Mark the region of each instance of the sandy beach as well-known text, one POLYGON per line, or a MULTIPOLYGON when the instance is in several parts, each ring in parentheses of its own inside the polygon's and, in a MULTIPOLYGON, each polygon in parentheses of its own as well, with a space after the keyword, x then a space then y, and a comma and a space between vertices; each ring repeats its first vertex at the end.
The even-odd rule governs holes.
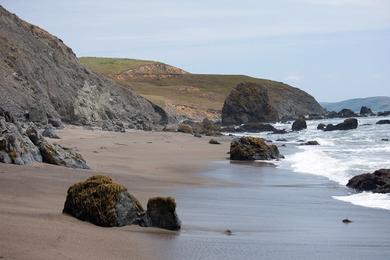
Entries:
POLYGON ((190 135, 176 133, 135 131, 126 133, 120 133, 86 130, 74 126, 59 131, 60 140, 50 140, 67 146, 78 148, 92 170, 77 170, 38 163, 30 166, 0 165, 0 257, 7 259, 266 259, 386 259, 390 252, 389 211, 365 208, 334 200, 330 196, 347 194, 347 190, 322 177, 295 173, 278 169, 270 164, 237 164, 226 161, 230 137, 219 138, 221 145, 208 145, 209 137, 196 138, 190 135), (117 228, 102 228, 61 213, 67 189, 70 185, 97 173, 108 175, 122 184, 145 205, 148 198, 157 195, 172 195, 176 197, 178 214, 182 221, 182 230, 177 233, 154 228, 142 228, 135 225, 117 228), (355 221, 348 226, 340 222, 345 216, 355 221), (231 229, 232 235, 225 235, 226 229, 231 229))

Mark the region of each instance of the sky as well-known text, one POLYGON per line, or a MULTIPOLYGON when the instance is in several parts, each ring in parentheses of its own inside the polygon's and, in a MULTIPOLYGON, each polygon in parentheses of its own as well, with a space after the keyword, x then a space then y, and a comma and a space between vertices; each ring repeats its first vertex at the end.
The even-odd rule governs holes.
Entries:
POLYGON ((188 0, 184 1, 180 0, 70 0, 64 1, 42 0, 0 0, 0 4, 23 19, 41 27, 60 38, 73 49, 77 56, 95 56, 133 58, 155 60, 179 67, 193 73, 242 74, 284 82, 307 91, 319 101, 338 101, 351 98, 375 96, 390 96, 390 0, 224 0, 188 0))

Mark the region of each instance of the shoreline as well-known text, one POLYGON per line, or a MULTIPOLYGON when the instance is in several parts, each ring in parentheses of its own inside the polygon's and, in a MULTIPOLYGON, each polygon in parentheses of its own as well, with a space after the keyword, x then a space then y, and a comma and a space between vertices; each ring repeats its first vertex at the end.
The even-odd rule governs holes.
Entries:
MULTIPOLYGON (((254 259, 261 257, 279 259, 294 258, 309 259, 314 256, 319 259, 337 258, 356 259, 373 256, 378 259, 385 259, 390 252, 390 233, 382 228, 390 225, 389 212, 356 206, 333 199, 332 195, 344 194, 340 186, 323 177, 297 173, 261 163, 237 163, 226 160, 231 137, 220 137, 221 145, 208 144, 210 137, 197 138, 190 135, 177 133, 133 131, 121 133, 88 130, 72 126, 58 131, 62 139, 52 141, 71 147, 76 147, 93 170, 78 170, 44 164, 38 164, 26 166, 0 164, 0 255, 7 259, 49 259, 58 258, 81 259, 111 258, 120 259, 235 259, 239 258, 254 259), (178 214, 182 222, 182 229, 179 233, 153 228, 144 228, 132 225, 118 228, 102 228, 61 213, 68 187, 74 183, 83 180, 95 173, 107 174, 123 185, 145 205, 148 198, 159 195, 176 197, 178 214), (340 222, 344 217, 349 217, 355 222, 347 226, 340 222), (232 231, 232 236, 224 233, 228 229, 232 231)), ((292 152, 295 147, 285 147, 284 153, 292 152)))

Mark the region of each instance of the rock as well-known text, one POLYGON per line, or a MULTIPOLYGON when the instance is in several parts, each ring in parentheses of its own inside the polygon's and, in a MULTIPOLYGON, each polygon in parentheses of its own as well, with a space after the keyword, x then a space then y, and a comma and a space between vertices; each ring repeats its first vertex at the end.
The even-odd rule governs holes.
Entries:
POLYGON ((15 119, 13 115, 8 111, 7 111, 0 107, 0 117, 3 117, 5 121, 5 122, 14 123, 15 123, 15 119))
POLYGON ((182 123, 178 125, 178 127, 177 131, 180 132, 189 134, 193 134, 193 130, 191 126, 187 124, 183 123, 182 123))
POLYGON ((338 117, 342 118, 357 117, 358 115, 351 110, 349 109, 342 109, 342 110, 338 112, 338 117))
POLYGON ((288 140, 284 138, 279 138, 275 141, 281 142, 285 142, 288 140))
POLYGON ((176 213, 176 203, 174 198, 170 197, 155 197, 148 200, 147 206, 146 219, 147 219, 146 223, 150 226, 162 228, 175 231, 180 230, 181 226, 181 222, 178 217, 176 213))
POLYGON ((144 211, 139 201, 127 191, 125 187, 112 181, 112 179, 106 176, 97 175, 89 178, 85 181, 72 185, 68 190, 63 212, 84 221, 87 221, 99 226, 108 227, 121 226, 134 224, 138 224, 144 211))
POLYGON ((214 139, 210 139, 209 144, 221 144, 218 140, 214 139))
POLYGON ((210 136, 217 136, 221 135, 221 129, 220 125, 212 121, 207 118, 203 118, 202 122, 197 122, 190 120, 186 120, 181 123, 191 126, 192 130, 194 134, 210 136))
POLYGON ((360 110, 360 115, 366 116, 370 116, 374 115, 374 114, 371 109, 365 106, 362 106, 360 110))
POLYGON ((301 131, 299 130, 307 129, 307 125, 305 119, 301 119, 303 118, 295 120, 293 124, 292 125, 292 131, 301 131))
POLYGON ((318 123, 317 129, 320 130, 324 130, 326 127, 326 125, 322 123, 320 123, 319 125, 318 123))
POLYGON ((381 169, 379 170, 378 170, 373 173, 368 173, 355 176, 349 180, 347 186, 354 189, 358 191, 370 191, 376 193, 390 193, 390 169, 381 169))
POLYGON ((390 124, 390 120, 380 120, 375 124, 390 124))
POLYGON ((352 221, 348 219, 344 219, 341 221, 345 224, 349 224, 353 222, 352 221))
POLYGON ((317 141, 313 140, 315 141, 309 141, 305 143, 299 144, 302 145, 320 145, 317 141))
POLYGON ((261 85, 253 83, 240 83, 233 89, 225 100, 222 112, 222 125, 238 125, 250 123, 274 122, 279 119, 278 113, 270 104, 267 88, 261 85))
POLYGON ((378 112, 377 115, 380 116, 390 116, 390 111, 385 111, 381 112, 378 112))
POLYGON ((57 144, 52 144, 46 141, 41 141, 38 146, 42 156, 44 162, 51 164, 73 168, 89 169, 89 168, 82 156, 78 153, 70 149, 57 144))
POLYGON ((5 163, 16 164, 21 165, 30 164, 36 162, 42 162, 42 158, 38 148, 35 146, 22 129, 12 122, 12 117, 6 117, 0 116, 0 162, 5 163))
POLYGON ((249 132, 253 133, 264 132, 272 132, 277 130, 276 128, 269 124, 255 123, 249 123, 243 125, 238 128, 240 132, 249 132))
POLYGON ((99 127, 106 121, 110 122, 121 121, 135 128, 146 130, 161 129, 168 122, 168 115, 164 110, 140 96, 131 90, 85 68, 71 49, 59 39, 48 32, 24 21, 0 6, 0 26, 1 30, 0 45, 0 73, 1 77, 0 98, 0 106, 15 115, 22 115, 26 108, 30 109, 28 115, 31 121, 44 125, 48 123, 48 118, 60 118, 65 122, 80 125, 89 125, 99 127), (40 104, 35 107, 31 107, 31 104, 40 104))
POLYGON ((350 119, 345 119, 344 122, 340 123, 336 125, 330 124, 327 125, 325 129, 322 130, 326 131, 343 130, 347 130, 356 129, 358 126, 358 120, 354 118, 348 118, 350 119))
POLYGON ((389 139, 388 138, 385 138, 381 139, 381 141, 389 141, 389 139))
POLYGON ((225 234, 229 236, 231 236, 233 234, 231 230, 229 229, 228 229, 224 231, 225 234))
POLYGON ((64 127, 62 122, 61 119, 57 118, 49 118, 48 121, 48 123, 52 125, 53 127, 58 128, 62 128, 64 127))
POLYGON ((203 136, 199 134, 195 134, 192 136, 199 138, 201 138, 203 136))
POLYGON ((339 117, 338 113, 334 111, 332 111, 328 112, 325 116, 327 118, 335 118, 339 117))
POLYGON ((48 122, 47 114, 44 108, 39 106, 37 107, 32 107, 29 112, 28 114, 28 118, 31 122, 38 123, 44 125, 46 125, 48 122))
POLYGON ((275 129, 273 132, 273 134, 284 134, 289 133, 284 129, 275 129))
POLYGON ((55 139, 60 139, 60 138, 56 133, 54 128, 50 126, 46 127, 42 133, 42 136, 55 139))
POLYGON ((267 145, 263 139, 254 137, 242 137, 232 140, 230 147, 230 160, 268 160, 284 158, 279 152, 277 146, 273 145, 267 145))

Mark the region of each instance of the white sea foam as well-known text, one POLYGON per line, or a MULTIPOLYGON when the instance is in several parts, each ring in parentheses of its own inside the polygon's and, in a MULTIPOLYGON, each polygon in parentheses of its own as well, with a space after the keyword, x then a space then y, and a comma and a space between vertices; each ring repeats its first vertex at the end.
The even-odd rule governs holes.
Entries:
POLYGON ((379 208, 383 209, 390 210, 390 194, 382 194, 367 192, 361 192, 363 193, 358 193, 346 196, 333 196, 334 199, 351 203, 355 205, 374 208, 379 208))
MULTIPOLYGON (((287 139, 283 142, 291 145, 298 144, 300 140, 306 141, 315 140, 319 142, 320 146, 297 146, 299 151, 294 154, 286 155, 285 159, 277 163, 278 167, 291 169, 295 172, 298 172, 323 176, 344 186, 351 177, 360 174, 374 171, 381 168, 390 168, 390 142, 382 141, 382 139, 390 139, 390 134, 389 127, 375 124, 380 118, 373 117, 369 118, 359 118, 359 125, 358 129, 347 131, 335 131, 325 132, 316 129, 318 123, 333 124, 339 123, 343 119, 334 119, 315 121, 308 121, 308 129, 297 132, 292 132, 282 135, 270 135, 266 133, 255 134, 245 133, 251 135, 258 136, 275 141, 280 138, 287 139)), ((356 205, 381 208, 390 209, 390 195, 366 193, 361 193, 348 196, 335 197, 335 199, 347 201, 356 205)), ((290 129, 292 125, 286 124, 274 124, 278 128, 283 128, 290 129)), ((390 119, 390 118, 381 118, 382 119, 390 119)))

